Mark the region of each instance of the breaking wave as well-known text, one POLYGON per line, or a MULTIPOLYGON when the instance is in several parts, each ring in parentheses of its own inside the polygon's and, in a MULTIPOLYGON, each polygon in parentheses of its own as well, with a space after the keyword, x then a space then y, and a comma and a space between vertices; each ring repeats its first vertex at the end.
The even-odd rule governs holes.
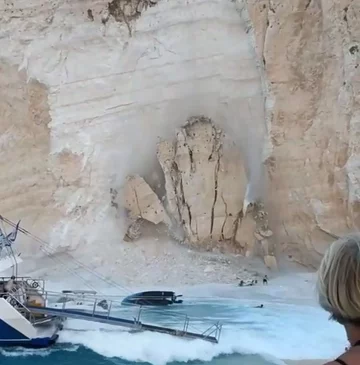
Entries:
MULTIPOLYGON (((189 330, 197 332, 202 332, 215 322, 220 321, 223 327, 219 344, 214 344, 199 340, 186 340, 162 334, 146 332, 131 333, 118 327, 69 319, 60 333, 59 345, 47 350, 1 350, 0 354, 9 358, 15 356, 27 357, 35 359, 34 355, 39 355, 38 360, 47 356, 50 360, 59 356, 59 351, 67 351, 68 362, 81 361, 82 356, 94 358, 94 352, 104 360, 92 360, 92 364, 115 364, 128 365, 134 362, 161 365, 179 362, 190 362, 194 365, 209 361, 211 365, 233 363, 256 364, 283 363, 279 359, 301 360, 306 359, 328 359, 341 353, 346 345, 346 337, 341 326, 334 322, 329 321, 326 313, 306 298, 304 293, 309 293, 309 286, 304 287, 303 293, 299 288, 293 292, 291 287, 278 285, 270 286, 266 288, 261 286, 253 289, 227 289, 223 287, 206 288, 202 293, 209 296, 205 298, 193 298, 188 290, 184 304, 144 311, 140 319, 144 323, 150 323, 182 329, 184 317, 188 315, 191 320, 189 330), (264 308, 254 308, 260 303, 264 304, 264 308)), ((118 314, 131 319, 134 313, 123 307, 118 307, 118 314)), ((198 296, 200 290, 194 290, 198 296)))
MULTIPOLYGON (((251 306, 247 306, 240 302, 233 301, 229 302, 219 301, 219 303, 207 303, 188 305, 187 312, 201 312, 209 317, 220 319, 224 324, 220 344, 213 344, 199 340, 190 341, 161 334, 144 332, 140 333, 131 333, 103 325, 100 327, 74 320, 69 322, 67 326, 61 334, 60 342, 82 345, 106 357, 112 358, 116 357, 132 362, 146 362, 155 365, 163 365, 173 362, 185 362, 197 360, 210 361, 222 355, 239 354, 257 354, 262 355, 266 358, 290 359, 294 360, 309 359, 322 359, 334 356, 343 350, 346 345, 345 337, 340 326, 333 322, 329 322, 326 314, 320 309, 310 306, 303 306, 267 303, 263 309, 256 309, 251 306)), ((177 328, 182 328, 180 320, 177 328)), ((196 326, 202 325, 196 320, 196 326)))

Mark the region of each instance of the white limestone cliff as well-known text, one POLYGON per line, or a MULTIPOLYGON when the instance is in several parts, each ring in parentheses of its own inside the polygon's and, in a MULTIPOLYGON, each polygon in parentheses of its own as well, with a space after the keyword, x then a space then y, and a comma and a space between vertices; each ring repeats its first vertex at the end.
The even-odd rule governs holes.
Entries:
MULTIPOLYGON (((233 139, 244 157, 250 183, 249 199, 261 195, 265 197, 269 223, 279 252, 302 264, 316 266, 332 237, 360 227, 360 168, 359 161, 360 91, 360 43, 359 5, 356 1, 266 0, 174 0, 168 1, 113 0, 110 7, 107 1, 36 0, 0 1, 0 157, 1 165, 0 188, 1 214, 13 220, 21 219, 27 229, 51 241, 53 247, 95 247, 103 242, 105 231, 108 242, 120 242, 126 231, 126 219, 114 204, 111 191, 120 191, 129 175, 140 174, 157 193, 166 187, 156 155, 157 142, 170 139, 185 120, 194 115, 204 115, 210 118, 233 139), (266 165, 267 179, 261 173, 262 161, 266 165)), ((35 248, 24 241, 23 252, 35 253, 35 248)))
POLYGON ((266 109, 270 149, 265 161, 269 176, 268 207, 270 216, 274 219, 273 225, 277 227, 275 234, 288 256, 307 265, 316 266, 325 249, 335 236, 360 229, 360 157, 359 153, 360 101, 360 51, 360 3, 355 1, 318 1, 304 0, 286 1, 278 0, 264 1, 248 0, 246 6, 249 24, 253 27, 257 56, 260 61, 266 89, 266 109))

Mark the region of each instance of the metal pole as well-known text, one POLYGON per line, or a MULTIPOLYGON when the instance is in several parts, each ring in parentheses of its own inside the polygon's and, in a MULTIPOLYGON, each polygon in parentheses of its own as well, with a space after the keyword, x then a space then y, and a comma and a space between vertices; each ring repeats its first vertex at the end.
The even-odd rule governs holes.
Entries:
POLYGON ((183 332, 186 332, 187 330, 187 324, 188 318, 186 314, 184 322, 183 332))
POLYGON ((66 309, 65 308, 65 307, 67 300, 67 295, 65 295, 65 301, 63 303, 62 310, 66 309))
POLYGON ((97 298, 94 302, 93 311, 92 316, 94 316, 96 308, 97 300, 97 298))
POLYGON ((142 309, 142 306, 140 306, 138 314, 137 322, 140 322, 140 317, 142 309))
POLYGON ((18 264, 14 253, 12 249, 11 247, 11 249, 15 259, 15 276, 17 279, 18 275, 18 264))
POLYGON ((220 325, 219 328, 219 332, 217 340, 219 341, 220 339, 221 334, 222 330, 222 325, 220 325))
POLYGON ((107 318, 109 318, 112 305, 112 301, 110 301, 109 309, 108 310, 108 314, 107 318))

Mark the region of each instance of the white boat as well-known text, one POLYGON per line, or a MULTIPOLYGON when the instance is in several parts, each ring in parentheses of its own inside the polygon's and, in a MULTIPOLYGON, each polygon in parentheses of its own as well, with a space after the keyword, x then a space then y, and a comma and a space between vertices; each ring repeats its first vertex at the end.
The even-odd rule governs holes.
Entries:
POLYGON ((0 273, 13 267, 13 275, 10 277, 0 277, 0 346, 19 346, 37 348, 48 347, 55 343, 58 338, 58 332, 62 327, 63 319, 57 316, 37 315, 32 313, 28 308, 29 303, 36 306, 46 306, 46 301, 44 297, 44 291, 45 289, 43 280, 34 280, 28 277, 17 277, 17 266, 22 260, 12 246, 16 239, 19 227, 19 222, 11 233, 7 235, 0 229, 0 273))
POLYGON ((41 314, 34 314, 27 307, 31 305, 33 306, 46 307, 47 303, 43 295, 43 285, 41 280, 36 280, 26 277, 15 277, 14 276, 0 278, 0 317, 0 346, 18 346, 36 348, 48 347, 55 343, 58 338, 58 331, 62 329, 63 318, 56 316, 52 316, 41 314), (13 286, 10 292, 3 288, 10 284, 13 286))
MULTIPOLYGON (((18 346, 36 348, 45 348, 55 344, 59 336, 58 332, 63 329, 63 323, 67 318, 71 318, 129 328, 134 331, 151 331, 191 339, 201 339, 217 344, 221 331, 221 325, 217 323, 212 325, 203 333, 188 332, 189 318, 185 318, 183 329, 179 330, 140 322, 141 305, 137 314, 129 319, 123 318, 113 315, 121 304, 121 301, 109 300, 98 296, 96 291, 82 290, 64 290, 60 293, 45 291, 45 281, 34 279, 30 277, 22 277, 18 275, 18 264, 21 259, 12 246, 16 239, 18 230, 23 233, 32 236, 29 232, 21 228, 0 215, 0 219, 13 226, 14 230, 7 236, 0 228, 0 272, 12 268, 13 274, 9 277, 0 277, 0 347, 7 346, 18 346)), ((144 304, 148 304, 148 297, 144 304)))

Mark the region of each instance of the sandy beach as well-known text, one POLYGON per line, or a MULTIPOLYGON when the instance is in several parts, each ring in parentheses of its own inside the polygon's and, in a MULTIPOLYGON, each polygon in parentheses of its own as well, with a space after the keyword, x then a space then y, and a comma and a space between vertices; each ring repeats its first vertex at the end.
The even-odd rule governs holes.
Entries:
MULTIPOLYGON (((141 333, 136 338, 124 331, 106 331, 99 325, 90 325, 69 320, 66 328, 61 334, 60 342, 96 351, 101 356, 146 362, 156 365, 165 365, 170 362, 196 360, 207 361, 213 365, 221 365, 231 359, 236 362, 247 353, 257 354, 259 349, 273 359, 299 359, 306 356, 308 360, 283 360, 282 364, 295 365, 323 365, 329 361, 309 360, 313 358, 329 358, 343 349, 341 342, 343 335, 342 329, 329 322, 327 314, 321 310, 316 301, 315 288, 315 273, 291 270, 269 273, 259 260, 213 252, 196 251, 165 239, 156 241, 146 240, 135 244, 110 247, 106 242, 101 248, 101 253, 90 250, 59 254, 54 257, 38 257, 31 260, 25 258, 19 269, 22 274, 47 279, 47 289, 56 292, 66 289, 92 289, 103 295, 116 296, 118 302, 131 293, 149 290, 172 290, 184 296, 184 305, 180 308, 170 308, 171 327, 182 328, 184 324, 184 312, 191 320, 192 326, 196 329, 218 320, 225 324, 219 346, 215 348, 208 348, 206 343, 184 343, 172 338, 160 339, 154 333, 141 333), (254 277, 258 279, 257 285, 238 287, 239 280, 247 280, 254 277), (135 358, 132 352, 128 352, 128 342, 138 346, 135 358), (268 285, 263 285, 261 278, 266 272, 269 278, 268 285), (165 352, 161 343, 168 340, 165 352), (110 345, 115 342, 124 345, 114 347, 110 345), (263 303, 263 310, 255 309, 263 303), (292 335, 288 336, 289 328, 293 329, 292 335), (317 341, 321 341, 317 347, 313 346, 317 341), (231 356, 225 358, 223 354, 231 356)), ((143 313, 145 322, 157 323, 162 321, 149 314, 143 313)), ((254 359, 248 358, 250 365, 254 359)), ((255 355, 255 361, 260 361, 255 355)))

